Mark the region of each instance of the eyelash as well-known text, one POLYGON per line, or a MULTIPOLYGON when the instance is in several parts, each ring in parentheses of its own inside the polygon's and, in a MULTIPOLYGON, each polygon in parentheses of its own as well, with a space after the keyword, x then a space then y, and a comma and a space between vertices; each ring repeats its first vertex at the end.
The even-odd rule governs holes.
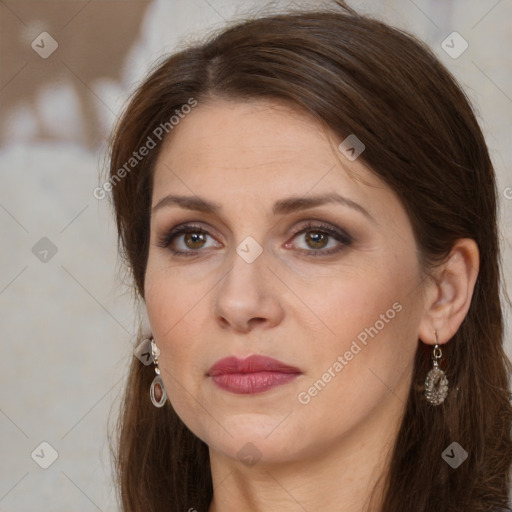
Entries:
MULTIPOLYGON (((292 239, 309 231, 328 236, 343 244, 336 248, 327 250, 319 249, 300 249, 300 251, 314 257, 323 256, 328 256, 339 252, 353 243, 353 238, 342 230, 334 228, 327 224, 310 221, 297 232, 293 234, 292 239)), ((200 249, 196 250, 192 249, 185 251, 178 251, 170 247, 172 241, 178 236, 191 233, 202 234, 210 236, 208 232, 201 227, 193 224, 186 224, 170 230, 159 237, 157 244, 159 247, 166 248, 174 255, 187 257, 197 255, 200 249)))

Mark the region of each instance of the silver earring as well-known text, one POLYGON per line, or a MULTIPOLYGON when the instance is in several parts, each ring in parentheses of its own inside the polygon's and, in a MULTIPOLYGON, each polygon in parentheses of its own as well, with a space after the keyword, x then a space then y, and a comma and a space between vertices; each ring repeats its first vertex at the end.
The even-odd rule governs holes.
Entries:
MULTIPOLYGON (((447 379, 444 371, 438 366, 438 360, 442 358, 442 351, 439 345, 436 343, 433 349, 431 358, 432 360, 432 368, 428 373, 425 382, 425 396, 427 401, 431 404, 435 406, 439 405, 443 403, 448 393, 448 379, 447 379)), ((438 335, 437 330, 435 330, 436 342, 438 341, 438 335)))
POLYGON ((150 397, 152 402, 155 407, 160 408, 164 406, 167 400, 167 396, 158 366, 158 356, 160 355, 160 351, 156 345, 153 338, 151 338, 151 347, 153 359, 155 366, 155 371, 156 375, 153 380, 151 384, 150 391, 150 397))

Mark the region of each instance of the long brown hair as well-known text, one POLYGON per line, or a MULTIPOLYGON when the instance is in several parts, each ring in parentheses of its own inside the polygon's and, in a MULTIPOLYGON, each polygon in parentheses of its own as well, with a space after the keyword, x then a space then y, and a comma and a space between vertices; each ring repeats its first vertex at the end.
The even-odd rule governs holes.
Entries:
MULTIPOLYGON (((165 137, 173 137, 169 119, 187 104, 220 98, 238 100, 265 98, 291 102, 321 121, 342 138, 354 133, 367 146, 360 159, 397 193, 409 214, 425 273, 444 260, 457 238, 474 238, 480 251, 480 269, 468 314, 452 339, 443 346, 445 369, 452 390, 443 404, 435 408, 426 403, 421 392, 430 364, 430 347, 418 342, 413 380, 387 477, 382 512, 487 512, 491 506, 507 506, 512 449, 511 434, 512 408, 509 400, 508 381, 512 366, 503 349, 503 322, 500 301, 500 266, 495 175, 486 144, 467 97, 450 74, 425 44, 408 34, 357 13, 338 1, 333 9, 287 13, 238 22, 204 42, 164 58, 132 96, 112 139, 109 177, 119 236, 120 250, 133 277, 136 292, 143 299, 148 246, 153 167, 161 147, 159 143, 131 167, 126 167, 134 152, 155 138, 155 128, 165 126, 165 137), (440 455, 454 441, 468 451, 468 459, 455 470, 440 455)), ((213 495, 208 449, 182 422, 168 402, 161 410, 151 404, 148 394, 154 371, 133 356, 119 422, 114 457, 118 488, 123 512, 207 511, 213 495)))

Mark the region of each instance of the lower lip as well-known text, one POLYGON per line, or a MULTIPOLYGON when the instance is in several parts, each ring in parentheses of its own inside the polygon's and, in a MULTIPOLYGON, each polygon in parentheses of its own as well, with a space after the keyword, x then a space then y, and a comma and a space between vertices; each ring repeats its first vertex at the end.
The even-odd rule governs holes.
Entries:
POLYGON ((239 394, 253 394, 262 392, 287 383, 296 378, 300 374, 294 373, 287 373, 263 371, 259 372, 240 374, 224 374, 212 377, 213 382, 219 387, 224 390, 239 394))

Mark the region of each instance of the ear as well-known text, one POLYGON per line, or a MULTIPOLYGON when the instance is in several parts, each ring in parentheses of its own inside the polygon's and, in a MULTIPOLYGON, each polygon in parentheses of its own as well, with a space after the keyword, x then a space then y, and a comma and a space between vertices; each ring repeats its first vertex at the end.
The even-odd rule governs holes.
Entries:
POLYGON ((465 238, 456 240, 445 262, 435 269, 431 281, 426 285, 425 296, 425 312, 420 324, 419 337, 424 343, 432 345, 436 343, 443 344, 449 341, 458 330, 469 309, 479 269, 480 260, 478 246, 473 239, 465 238), (436 342, 435 329, 438 334, 438 342, 436 342))

